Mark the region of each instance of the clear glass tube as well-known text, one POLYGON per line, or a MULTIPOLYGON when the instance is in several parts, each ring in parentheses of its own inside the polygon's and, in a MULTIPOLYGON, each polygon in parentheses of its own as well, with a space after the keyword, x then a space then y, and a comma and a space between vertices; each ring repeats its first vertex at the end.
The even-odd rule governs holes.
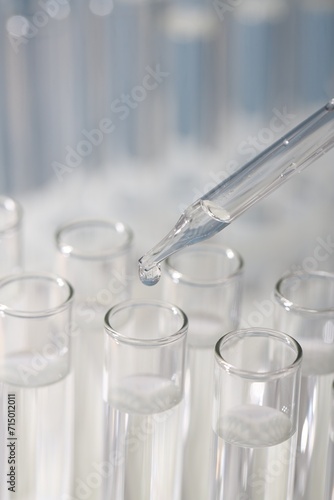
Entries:
POLYGON ((224 39, 225 31, 221 29, 219 19, 211 5, 201 1, 189 2, 181 0, 168 2, 165 18, 164 29, 170 60, 171 76, 166 83, 169 87, 170 100, 166 115, 170 114, 171 130, 171 137, 173 146, 185 144, 206 147, 216 145, 220 137, 218 128, 222 110, 225 106, 227 89, 225 68, 226 54, 224 39))
POLYGON ((163 269, 163 298, 176 304, 184 310, 189 320, 189 328, 187 346, 187 362, 185 396, 184 446, 184 456, 182 500, 208 500, 212 431, 211 427, 212 411, 214 359, 212 353, 215 344, 222 335, 238 326, 243 274, 243 262, 241 256, 233 249, 219 245, 205 243, 185 250, 168 258, 163 269))
POLYGON ((105 219, 84 219, 71 221, 58 229, 55 236, 57 251, 57 269, 70 280, 76 290, 75 309, 80 326, 100 328, 106 310, 116 302, 129 298, 129 289, 132 278, 130 260, 133 242, 133 232, 131 228, 122 222, 105 219))
POLYGON ((21 239, 22 219, 23 212, 21 206, 16 201, 9 197, 4 195, 0 195, 0 278, 11 274, 21 270, 22 262, 22 243, 21 239))
POLYGON ((296 21, 295 30, 296 36, 295 54, 294 83, 298 91, 296 98, 300 107, 308 109, 315 103, 320 103, 327 98, 333 87, 328 87, 328 82, 332 82, 332 65, 328 63, 330 56, 334 39, 333 35, 334 29, 334 7, 333 3, 326 0, 300 0, 296 2, 296 21), (312 33, 313 44, 311 41, 310 33, 312 33))
POLYGON ((302 352, 300 345, 292 338, 280 332, 266 329, 248 329, 229 332, 217 342, 215 349, 215 390, 212 425, 214 438, 211 500, 293 500, 293 485, 300 378, 300 371, 302 352))
POLYGON ((0 397, 1 401, 0 424, 0 460, 1 474, 0 495, 2 500, 9 500, 15 497, 27 500, 40 500, 60 498, 67 498, 72 492, 73 471, 72 450, 74 416, 73 409, 73 383, 70 354, 72 331, 71 315, 73 291, 68 282, 57 276, 45 274, 23 274, 18 276, 10 276, 0 281, 0 397))
POLYGON ((226 179, 186 209, 172 230, 154 247, 139 260, 139 271, 142 282, 148 285, 154 285, 160 278, 159 263, 174 253, 185 247, 209 238, 223 229, 255 203, 279 187, 295 174, 301 171, 334 146, 334 99, 327 104, 226 179))
POLYGON ((182 425, 185 352, 187 327, 187 318, 183 312, 175 306, 165 302, 147 300, 143 301, 125 301, 115 306, 106 314, 105 321, 104 399, 105 409, 105 459, 101 467, 104 479, 103 500, 180 500, 180 485, 182 466, 182 425))
POLYGON ((57 270, 73 284, 76 294, 74 305, 74 319, 80 330, 80 334, 75 337, 73 344, 73 359, 75 378, 75 406, 76 412, 74 473, 76 494, 79 498, 84 490, 87 499, 101 499, 101 489, 99 485, 88 485, 89 477, 97 473, 94 464, 103 461, 103 434, 102 430, 103 418, 102 382, 103 352, 103 318, 108 309, 117 302, 130 298, 132 278, 131 268, 132 230, 123 223, 99 219, 73 221, 61 228, 56 232, 57 258, 57 270))
MULTIPOLYGON (((2 28, 0 34, 1 52, 3 67, 0 77, 0 87, 4 94, 3 117, 0 126, 6 147, 1 155, 0 162, 7 167, 7 188, 16 193, 36 188, 47 181, 56 179, 57 172, 63 172, 66 167, 68 172, 87 160, 74 151, 77 161, 69 152, 81 141, 86 139, 81 132, 85 124, 81 121, 85 110, 83 91, 83 81, 88 80, 88 75, 83 77, 82 46, 76 35, 80 21, 75 5, 80 2, 63 0, 59 1, 33 0, 13 3, 5 0, 0 3, 0 16, 2 20, 2 28), (66 109, 66 120, 63 119, 63 109, 66 109)), ((58 178, 63 181, 66 177, 58 173, 58 178)))
POLYGON ((303 350, 300 409, 297 448, 295 485, 294 500, 310 500, 316 498, 323 500, 332 500, 334 496, 333 417, 334 348, 334 274, 319 271, 310 273, 299 271, 283 276, 276 285, 275 296, 277 305, 275 312, 275 327, 295 337, 301 345, 303 350))

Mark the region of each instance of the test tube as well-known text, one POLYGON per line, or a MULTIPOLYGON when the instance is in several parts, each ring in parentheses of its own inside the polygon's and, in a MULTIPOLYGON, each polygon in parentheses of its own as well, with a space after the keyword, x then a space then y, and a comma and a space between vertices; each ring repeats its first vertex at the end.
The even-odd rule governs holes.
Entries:
POLYGON ((56 235, 57 255, 57 270, 70 280, 76 290, 76 297, 74 305, 74 319, 80 330, 80 334, 75 337, 73 344, 73 356, 75 384, 75 454, 74 467, 75 491, 78 498, 84 494, 86 499, 101 499, 101 489, 99 485, 89 485, 90 479, 97 473, 94 464, 101 462, 103 457, 103 409, 102 386, 103 348, 103 319, 108 308, 118 302, 129 298, 132 279, 130 267, 131 262, 132 230, 123 223, 100 219, 87 219, 69 223, 58 230, 56 235))
POLYGON ((334 68, 331 56, 334 39, 334 7, 333 3, 326 0, 297 0, 296 5, 295 40, 296 40, 295 51, 295 72, 294 84, 296 88, 295 97, 301 109, 306 110, 310 109, 327 99, 334 92, 334 85, 333 74, 334 68))
POLYGON ((171 142, 174 146, 191 145, 197 147, 209 148, 221 143, 220 127, 225 106, 227 90, 225 64, 226 55, 224 34, 219 19, 214 10, 214 1, 210 4, 200 0, 190 2, 182 0, 177 0, 168 3, 165 18, 164 29, 170 65, 172 69, 168 82, 170 103, 167 111, 167 119, 170 123, 171 135, 171 142))
POLYGON ((215 390, 212 425, 214 438, 211 500, 293 500, 293 485, 300 378, 300 369, 302 354, 301 346, 292 338, 280 332, 266 329, 246 329, 228 333, 217 342, 215 349, 215 390))
POLYGON ((0 14, 1 22, 0 39, 3 55, 0 88, 5 92, 2 129, 6 147, 0 162, 6 164, 8 176, 7 182, 8 188, 15 192, 27 190, 42 184, 51 179, 61 181, 77 166, 85 163, 84 155, 79 156, 75 150, 76 160, 70 152, 77 149, 79 142, 86 138, 82 134, 83 125, 82 121, 83 99, 81 90, 83 77, 80 55, 82 45, 75 39, 76 27, 78 20, 73 10, 78 1, 62 0, 28 0, 24 2, 9 2, 5 0, 0 4, 0 14))
POLYGON ((105 434, 105 459, 101 467, 105 480, 103 500, 180 500, 181 472, 183 395, 187 318, 180 308, 166 302, 148 300, 134 301, 123 301, 109 310, 105 318, 104 402, 106 423, 105 434))
POLYGON ((276 303, 275 320, 275 327, 289 334, 293 334, 303 348, 303 357, 299 422, 297 448, 295 485, 294 500, 310 500, 316 498, 324 500, 332 500, 334 488, 334 469, 333 454, 330 450, 333 445, 332 420, 332 386, 334 378, 334 274, 320 271, 315 271, 310 273, 303 271, 296 271, 283 276, 276 285, 275 292, 276 303))
POLYGON ((30 500, 43 500, 47 498, 70 499, 72 483, 73 399, 73 382, 70 356, 71 338, 76 332, 72 330, 71 315, 73 291, 69 283, 57 276, 46 274, 29 274, 25 273, 18 276, 13 275, 5 278, 0 281, 0 415, 0 496, 2 500, 11 500, 15 498, 30 500))
POLYGON ((214 361, 212 353, 215 344, 222 334, 238 326, 243 274, 243 264, 241 256, 233 249, 212 243, 199 245, 187 249, 166 259, 164 272, 163 295, 165 300, 171 301, 183 309, 189 318, 189 329, 187 347, 187 362, 185 400, 183 485, 182 500, 207 500, 209 489, 211 446, 212 431, 211 427, 213 387, 213 373, 214 361))
MULTIPOLYGON (((293 43, 290 39, 290 33, 289 24, 291 20, 293 2, 288 2, 284 0, 273 0, 261 4, 256 0, 241 1, 232 6, 216 1, 212 3, 229 28, 229 42, 227 46, 229 66, 228 79, 230 90, 229 97, 230 115, 230 127, 229 144, 225 144, 230 150, 230 155, 241 149, 239 145, 248 134, 257 133, 272 118, 273 108, 285 106, 291 102, 290 92, 293 87, 290 81, 292 72, 289 64, 293 51, 293 43)), ((290 111, 293 106, 288 106, 290 111)))
POLYGON ((5 195, 0 195, 0 278, 11 274, 21 270, 22 262, 22 258, 21 254, 22 248, 21 236, 22 210, 21 206, 13 199, 5 195))

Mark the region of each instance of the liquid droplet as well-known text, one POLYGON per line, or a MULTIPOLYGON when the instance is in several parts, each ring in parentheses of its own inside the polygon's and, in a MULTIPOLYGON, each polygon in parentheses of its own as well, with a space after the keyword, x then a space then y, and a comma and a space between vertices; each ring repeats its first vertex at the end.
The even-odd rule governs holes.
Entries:
POLYGON ((329 111, 333 111, 334 109, 334 99, 332 99, 327 103, 326 108, 329 111))
POLYGON ((153 267, 149 269, 145 269, 145 267, 141 265, 139 265, 139 276, 142 283, 147 286, 152 286, 156 284, 157 284, 160 279, 161 275, 161 271, 159 266, 153 266, 153 267))

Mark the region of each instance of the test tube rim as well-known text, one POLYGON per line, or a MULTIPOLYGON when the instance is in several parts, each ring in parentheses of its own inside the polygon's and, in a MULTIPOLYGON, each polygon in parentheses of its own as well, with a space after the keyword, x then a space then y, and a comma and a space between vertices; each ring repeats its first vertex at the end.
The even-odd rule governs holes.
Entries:
POLYGON ((14 230, 18 229, 21 225, 23 216, 23 209, 21 205, 18 201, 11 197, 6 195, 0 195, 0 206, 5 208, 5 203, 9 201, 13 204, 14 208, 13 212, 17 215, 13 223, 0 227, 0 235, 4 235, 9 233, 14 230))
POLYGON ((169 302, 160 300, 148 299, 128 299, 117 304, 110 308, 105 315, 104 320, 104 324, 105 332, 117 342, 123 344, 146 347, 159 347, 173 343, 179 340, 187 334, 188 328, 188 317, 181 308, 169 302), (125 335, 118 331, 111 325, 109 320, 111 315, 121 311, 127 308, 141 307, 142 306, 159 307, 171 310, 176 313, 181 317, 182 323, 181 327, 175 332, 164 337, 148 339, 143 339, 125 336, 125 335))
POLYGON ((181 250, 178 254, 174 254, 170 256, 164 261, 163 266, 172 280, 177 283, 191 285, 197 287, 217 287, 229 282, 232 279, 241 275, 244 269, 244 260, 240 253, 232 247, 215 243, 204 242, 196 245, 195 247, 190 246, 181 250), (205 279, 196 281, 193 277, 189 277, 186 273, 183 273, 176 269, 171 263, 171 259, 180 255, 188 251, 193 252, 199 251, 206 248, 207 249, 212 249, 222 251, 227 257, 228 251, 233 252, 234 257, 237 259, 237 266, 235 270, 229 274, 221 278, 209 279, 205 279))
POLYGON ((215 359, 218 365, 231 375, 235 375, 247 379, 267 381, 270 379, 274 379, 284 377, 298 369, 301 366, 303 353, 302 348, 298 341, 289 335, 277 330, 266 328, 245 328, 231 331, 223 335, 217 342, 215 346, 215 359), (280 369, 267 372, 256 372, 242 369, 235 366, 224 359, 220 351, 222 344, 227 342, 228 340, 236 335, 243 335, 245 334, 250 334, 259 336, 264 335, 277 339, 290 346, 294 346, 296 353, 294 361, 285 367, 280 369))
POLYGON ((284 281, 293 277, 297 277, 310 278, 314 277, 321 278, 329 278, 334 281, 334 274, 326 271, 315 271, 307 272, 309 271, 297 270, 299 271, 294 271, 284 274, 278 281, 275 286, 274 294, 275 298, 279 305, 281 305, 288 311, 297 313, 308 314, 311 316, 319 316, 331 314, 334 314, 334 303, 332 307, 327 307, 315 309, 316 308, 306 307, 299 304, 295 303, 286 297, 281 291, 281 287, 284 281))
POLYGON ((10 307, 0 302, 0 316, 2 315, 14 317, 27 318, 39 318, 53 316, 67 309, 73 301, 74 295, 74 290, 71 284, 67 280, 56 274, 50 273, 33 273, 25 272, 20 274, 14 274, 6 277, 0 280, 0 289, 9 284, 20 281, 27 280, 33 280, 31 279, 49 281, 57 284, 61 286, 66 286, 68 292, 66 297, 59 305, 41 310, 30 311, 17 309, 10 307))
POLYGON ((68 257, 72 257, 83 260, 94 261, 107 260, 122 255, 131 249, 133 243, 134 233, 130 226, 121 221, 104 218, 81 218, 79 219, 75 219, 60 226, 56 231, 55 236, 56 246, 60 253, 68 257), (122 227, 123 231, 126 236, 126 239, 124 243, 107 251, 96 252, 90 254, 79 250, 74 246, 69 245, 70 251, 64 251, 64 242, 61 242, 61 237, 66 230, 76 229, 81 226, 86 227, 95 225, 95 224, 112 228, 117 232, 121 232, 116 229, 122 227))

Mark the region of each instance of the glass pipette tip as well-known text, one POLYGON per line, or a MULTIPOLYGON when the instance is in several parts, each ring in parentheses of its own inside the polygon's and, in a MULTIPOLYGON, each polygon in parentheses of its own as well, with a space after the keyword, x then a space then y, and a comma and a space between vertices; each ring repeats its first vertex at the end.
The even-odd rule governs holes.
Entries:
POLYGON ((322 156, 334 146, 334 98, 273 144, 187 208, 182 214, 174 227, 161 241, 139 259, 139 275, 142 282, 147 285, 154 285, 160 280, 160 265, 163 260, 181 249, 207 239, 220 231, 255 203, 260 200, 283 184, 289 179, 322 156))

